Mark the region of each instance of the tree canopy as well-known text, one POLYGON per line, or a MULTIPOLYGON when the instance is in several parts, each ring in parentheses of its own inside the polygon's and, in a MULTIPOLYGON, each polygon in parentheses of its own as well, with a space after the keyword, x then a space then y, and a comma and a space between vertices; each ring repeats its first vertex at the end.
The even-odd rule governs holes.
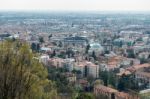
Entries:
POLYGON ((10 41, 6 41, 1 43, 0 44, 0 99, 56 99, 57 94, 55 89, 54 87, 54 83, 51 81, 47 79, 48 74, 47 70, 39 61, 36 57, 36 55, 32 53, 31 49, 29 48, 28 44, 22 42, 16 41, 14 42, 10 41))

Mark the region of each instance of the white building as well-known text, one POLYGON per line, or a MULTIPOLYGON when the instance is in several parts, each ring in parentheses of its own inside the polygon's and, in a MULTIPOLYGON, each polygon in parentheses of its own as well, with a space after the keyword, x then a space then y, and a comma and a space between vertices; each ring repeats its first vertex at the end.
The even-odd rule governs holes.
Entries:
POLYGON ((49 55, 42 55, 40 58, 40 62, 44 64, 45 65, 49 64, 48 63, 49 57, 49 55))
POLYGON ((72 71, 74 67, 75 59, 69 58, 65 59, 64 60, 64 67, 71 72, 72 71))
POLYGON ((90 54, 94 53, 92 52, 94 51, 96 55, 99 55, 103 53, 104 52, 104 48, 100 45, 102 44, 96 43, 91 43, 90 46, 90 48, 88 52, 90 54))

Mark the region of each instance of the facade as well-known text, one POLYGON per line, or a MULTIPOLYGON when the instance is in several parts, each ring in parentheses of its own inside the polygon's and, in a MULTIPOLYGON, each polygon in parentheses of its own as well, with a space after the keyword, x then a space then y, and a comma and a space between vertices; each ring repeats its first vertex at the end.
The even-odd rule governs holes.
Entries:
POLYGON ((139 86, 145 85, 145 87, 150 88, 150 72, 139 72, 141 71, 135 73, 135 77, 138 82, 139 86))
POLYGON ((58 58, 52 58, 48 60, 48 65, 51 66, 58 68, 65 66, 64 65, 64 59, 58 58))
POLYGON ((83 62, 76 62, 75 66, 74 67, 75 70, 77 70, 81 71, 82 77, 93 76, 94 78, 98 78, 99 74, 99 66, 92 63, 92 62, 85 61, 83 62))
POLYGON ((67 70, 71 72, 72 71, 74 67, 75 59, 67 58, 68 59, 64 59, 64 68, 68 69, 67 70))
POLYGON ((75 37, 70 37, 64 38, 63 43, 64 41, 64 46, 86 46, 87 42, 88 42, 86 38, 85 37, 73 36, 75 37))

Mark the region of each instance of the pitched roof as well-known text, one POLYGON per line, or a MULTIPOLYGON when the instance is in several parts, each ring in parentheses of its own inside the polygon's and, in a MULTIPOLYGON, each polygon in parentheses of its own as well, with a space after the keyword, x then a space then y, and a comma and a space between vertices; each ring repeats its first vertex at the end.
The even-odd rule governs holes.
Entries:
POLYGON ((112 88, 101 85, 97 85, 95 88, 99 90, 101 90, 107 93, 108 92, 109 93, 113 93, 118 92, 118 91, 112 88))

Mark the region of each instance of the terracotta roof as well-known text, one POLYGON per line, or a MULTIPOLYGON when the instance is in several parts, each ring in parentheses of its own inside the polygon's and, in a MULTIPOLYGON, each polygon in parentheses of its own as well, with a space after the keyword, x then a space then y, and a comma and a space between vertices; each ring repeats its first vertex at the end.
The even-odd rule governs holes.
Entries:
POLYGON ((60 62, 64 62, 64 59, 58 58, 50 58, 49 61, 55 61, 60 62))
POLYGON ((99 66, 94 64, 94 63, 87 61, 83 61, 81 62, 76 62, 76 66, 84 67, 85 66, 94 66, 92 67, 99 66))
POLYGON ((123 59, 123 57, 121 56, 115 56, 110 58, 109 58, 107 63, 109 68, 113 68, 117 66, 123 59))
POLYGON ((81 79, 78 81, 80 84, 87 84, 89 82, 87 80, 81 79))
POLYGON ((146 63, 144 64, 134 65, 126 69, 131 72, 135 72, 135 71, 145 67, 150 67, 150 64, 146 63))
POLYGON ((105 92, 113 93, 118 92, 118 91, 109 87, 108 87, 101 85, 99 85, 95 87, 96 89, 101 90, 105 92))
POLYGON ((130 95, 129 94, 122 92, 117 92, 115 95, 120 98, 125 99, 132 99, 128 97, 130 97, 130 95))
MULTIPOLYGON (((126 70, 119 73, 116 75, 120 76, 124 74, 126 75, 130 75, 131 73, 135 72, 140 69, 142 68, 149 67, 150 67, 150 64, 146 63, 145 64, 141 64, 132 66, 127 68, 126 70)), ((143 72, 143 74, 146 74, 146 72, 143 72)), ((140 71, 140 73, 141 73, 141 72, 140 71)), ((149 72, 149 74, 150 74, 150 73, 149 72)))

